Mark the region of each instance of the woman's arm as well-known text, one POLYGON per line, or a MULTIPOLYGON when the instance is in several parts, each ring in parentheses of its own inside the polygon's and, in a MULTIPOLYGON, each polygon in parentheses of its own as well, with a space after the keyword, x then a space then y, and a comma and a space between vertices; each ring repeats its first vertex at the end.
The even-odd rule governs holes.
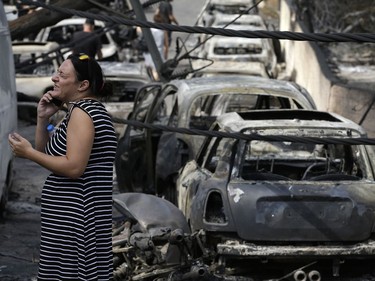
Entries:
POLYGON ((69 163, 70 170, 70 177, 80 177, 84 172, 87 166, 91 153, 94 140, 95 130, 93 122, 91 118, 86 112, 79 108, 74 108, 71 115, 68 125, 67 130, 67 148, 66 157, 69 163))
POLYGON ((35 149, 40 152, 44 152, 45 147, 49 139, 49 134, 47 130, 47 127, 49 123, 49 118, 39 118, 38 116, 37 121, 37 122, 35 134, 35 149))
POLYGON ((27 140, 16 134, 9 136, 9 141, 16 155, 33 161, 56 174, 72 178, 79 178, 85 171, 90 155, 94 139, 94 128, 93 121, 87 113, 78 108, 73 108, 68 125, 67 132, 67 150, 65 156, 51 156, 32 148, 31 144, 27 140))

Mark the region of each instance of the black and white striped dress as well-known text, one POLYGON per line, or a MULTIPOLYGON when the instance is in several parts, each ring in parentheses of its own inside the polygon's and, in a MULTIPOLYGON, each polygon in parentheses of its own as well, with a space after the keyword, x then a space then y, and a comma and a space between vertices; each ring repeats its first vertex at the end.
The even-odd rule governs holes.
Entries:
MULTIPOLYGON (((105 281, 112 280, 113 265, 111 228, 112 220, 112 199, 113 165, 117 142, 113 124, 103 104, 95 100, 84 99, 73 104, 72 108, 77 107, 85 111, 92 118, 95 129, 95 136, 93 146, 88 165, 83 175, 78 179, 72 179, 54 174, 49 175, 42 190, 41 205, 41 238, 38 280, 46 280, 50 281, 59 280, 101 280, 105 281)), ((46 153, 57 156, 66 154, 66 139, 67 125, 70 116, 69 112, 46 146, 46 153)))

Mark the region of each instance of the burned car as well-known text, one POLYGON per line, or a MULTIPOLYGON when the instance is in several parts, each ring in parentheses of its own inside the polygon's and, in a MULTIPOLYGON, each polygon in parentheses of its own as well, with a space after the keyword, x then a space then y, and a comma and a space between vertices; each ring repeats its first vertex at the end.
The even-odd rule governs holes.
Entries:
POLYGON ((375 185, 375 162, 374 147, 362 144, 359 138, 366 138, 366 133, 359 125, 336 114, 326 112, 305 110, 270 110, 223 114, 219 116, 210 131, 230 133, 232 137, 210 136, 205 139, 197 156, 182 168, 177 179, 178 206, 187 218, 192 232, 205 233, 206 247, 215 253, 215 260, 220 261, 222 274, 259 280, 338 280, 333 278, 349 275, 359 277, 372 271, 374 259, 375 185), (243 138, 236 137, 240 133, 243 138))
POLYGON ((123 121, 123 120, 127 119, 133 108, 133 103, 138 89, 151 81, 143 64, 123 62, 99 61, 101 67, 106 81, 112 84, 113 94, 104 104, 111 116, 114 122, 117 137, 120 138, 123 136, 126 126, 123 121))
POLYGON ((215 19, 220 18, 221 16, 229 14, 229 15, 246 13, 249 14, 258 14, 259 12, 258 8, 256 5, 256 1, 252 0, 247 1, 239 0, 206 0, 206 1, 199 16, 198 15, 197 25, 211 26, 215 19))
POLYGON ((223 61, 217 61, 210 63, 201 60, 197 60, 192 62, 192 67, 195 71, 188 75, 187 77, 193 78, 194 77, 205 77, 225 75, 233 75, 256 76, 261 77, 270 78, 265 67, 263 63, 259 62, 247 62, 231 61, 227 62, 223 61))
POLYGON ((52 75, 58 68, 64 59, 57 43, 51 42, 37 43, 39 42, 13 42, 12 47, 14 59, 16 78, 16 84, 17 92, 21 93, 27 96, 39 99, 44 93, 53 88, 53 83, 51 79, 52 75))
POLYGON ((253 26, 255 28, 259 30, 267 30, 267 27, 265 22, 261 16, 256 14, 223 14, 219 17, 215 18, 215 21, 213 23, 214 26, 226 26, 226 28, 231 28, 232 26, 239 25, 253 26))
MULTIPOLYGON (((49 26, 40 30, 36 36, 35 41, 38 42, 55 42, 64 47, 62 53, 63 51, 65 58, 70 54, 69 49, 70 49, 69 45, 72 41, 73 35, 74 33, 83 29, 83 25, 86 19, 87 18, 74 17, 70 18, 67 18, 60 21, 53 26, 49 26)), ((120 48, 116 42, 113 38, 113 32, 110 28, 106 28, 106 23, 99 20, 95 20, 95 32, 101 29, 101 32, 99 33, 102 45, 103 60, 110 61, 119 61, 119 56, 120 48)))
MULTIPOLYGON (((236 38, 216 35, 207 41, 202 48, 201 53, 201 57, 215 61, 227 61, 260 62, 264 64, 267 71, 271 77, 276 78, 278 74, 277 58, 272 40, 265 38, 250 38, 238 37, 236 38)), ((235 30, 257 31, 261 30, 251 25, 230 25, 228 28, 235 30)), ((225 26, 218 25, 214 28, 224 28, 225 26)))
POLYGON ((142 193, 120 193, 113 196, 113 239, 112 237, 114 267, 113 274, 114 280, 118 281, 127 280, 190 280, 194 276, 198 278, 193 280, 199 280, 202 275, 206 273, 205 267, 200 265, 190 257, 190 252, 192 248, 192 243, 190 230, 185 218, 180 210, 170 202, 159 197, 142 193), (176 279, 162 279, 162 277, 172 276, 172 273, 176 279))
MULTIPOLYGON (((207 130, 215 120, 216 117, 226 112, 236 112, 265 109, 316 109, 315 104, 308 92, 294 83, 260 77, 228 75, 230 76, 204 77, 181 80, 176 80, 166 83, 152 83, 139 90, 134 105, 130 120, 143 122, 152 125, 162 125, 174 128, 181 128, 207 130)), ((118 187, 122 192, 139 191, 160 195, 175 201, 174 195, 175 191, 174 180, 178 170, 188 159, 192 159, 200 146, 203 136, 142 128, 128 125, 123 136, 119 141, 115 163, 118 187)))

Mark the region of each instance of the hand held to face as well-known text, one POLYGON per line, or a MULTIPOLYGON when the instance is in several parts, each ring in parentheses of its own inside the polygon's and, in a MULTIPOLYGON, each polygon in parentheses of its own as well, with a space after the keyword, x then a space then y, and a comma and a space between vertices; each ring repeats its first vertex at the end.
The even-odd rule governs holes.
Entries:
POLYGON ((38 104, 37 110, 38 116, 38 118, 42 118, 44 119, 49 118, 56 113, 59 109, 59 107, 52 95, 52 91, 49 91, 43 95, 38 104))

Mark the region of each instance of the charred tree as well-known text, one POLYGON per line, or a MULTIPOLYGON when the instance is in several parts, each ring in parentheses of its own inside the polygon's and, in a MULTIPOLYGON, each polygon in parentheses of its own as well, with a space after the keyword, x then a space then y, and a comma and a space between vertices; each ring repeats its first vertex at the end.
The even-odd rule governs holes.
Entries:
POLYGON ((313 32, 326 33, 353 32, 360 33, 365 32, 372 33, 375 27, 375 20, 373 16, 375 11, 375 0, 359 0, 355 1, 349 0, 333 0, 329 1, 305 0, 294 0, 300 14, 308 14, 310 23, 313 30, 313 32))
MULTIPOLYGON (((295 5, 299 19, 303 21, 309 29, 310 32, 319 33, 372 33, 375 29, 375 19, 374 15, 375 11, 375 0, 359 0, 355 1, 349 0, 333 0, 329 1, 307 0, 294 0, 293 2, 295 5)), ((330 66, 333 73, 339 72, 337 65, 346 65, 350 66, 361 65, 373 65, 375 62, 375 49, 373 43, 338 42, 329 44, 321 43, 317 43, 321 48, 327 57, 327 61, 330 66)))
MULTIPOLYGON (((40 9, 35 9, 31 12, 22 16, 15 20, 9 22, 9 26, 11 34, 12 40, 20 40, 30 35, 38 32, 43 28, 53 25, 66 18, 72 17, 71 15, 57 12, 42 8, 40 9)), ((55 0, 50 2, 50 4, 60 8, 72 9, 76 10, 87 11, 95 13, 106 13, 112 15, 122 16, 129 10, 129 6, 126 0, 118 1, 119 7, 114 7, 113 9, 108 5, 108 1, 82 0, 55 0)))
MULTIPOLYGON (((12 40, 19 40, 25 37, 27 37, 31 34, 36 33, 41 29, 47 26, 53 25, 63 19, 70 17, 70 15, 51 11, 46 9, 37 9, 27 14, 22 16, 15 20, 9 22, 9 26, 12 40)), ((92 8, 93 6, 90 2, 86 1, 66 0, 57 0, 59 1, 54 1, 50 4, 56 5, 57 7, 73 9, 84 10, 92 8)))

